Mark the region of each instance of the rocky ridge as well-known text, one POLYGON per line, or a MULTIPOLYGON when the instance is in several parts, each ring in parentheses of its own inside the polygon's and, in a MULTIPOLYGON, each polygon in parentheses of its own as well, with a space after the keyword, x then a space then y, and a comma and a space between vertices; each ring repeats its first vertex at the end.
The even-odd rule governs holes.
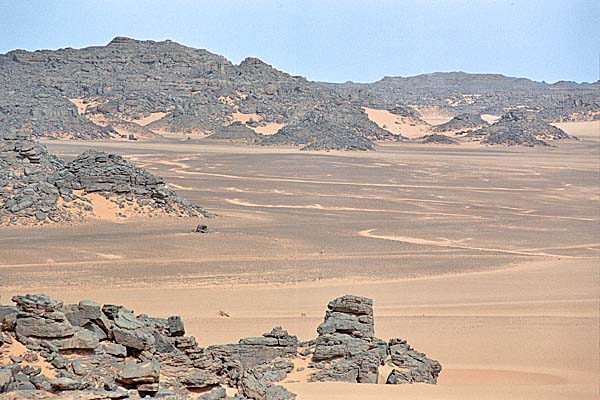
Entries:
POLYGON ((492 145, 505 145, 512 146, 519 145, 528 147, 539 146, 548 146, 548 141, 572 138, 562 130, 540 119, 535 113, 520 111, 511 111, 503 115, 498 121, 491 125, 474 131, 469 132, 467 136, 476 139, 481 139, 481 143, 492 145))
POLYGON ((551 84, 533 81, 525 78, 508 77, 500 74, 474 74, 462 72, 437 72, 409 77, 385 77, 377 82, 366 84, 347 83, 331 85, 337 90, 346 93, 351 93, 361 90, 368 94, 370 103, 390 105, 396 103, 418 107, 437 107, 457 115, 465 113, 501 115, 512 109, 521 108, 533 111, 542 119, 547 122, 591 120, 600 118, 600 80, 593 83, 580 83, 561 81, 551 84))
MULTIPOLYGON (((229 140, 234 133, 247 136, 249 132, 232 131, 228 126, 234 113, 251 114, 258 113, 264 123, 272 122, 293 124, 297 121, 307 121, 302 117, 315 109, 319 109, 338 124, 328 126, 328 133, 349 137, 357 143, 368 143, 355 138, 380 136, 379 128, 369 120, 356 104, 344 98, 336 91, 322 87, 301 77, 291 76, 255 58, 248 58, 236 66, 223 57, 204 50, 191 48, 169 41, 142 41, 118 37, 107 45, 76 49, 47 50, 31 52, 16 50, 0 56, 0 123, 36 136, 92 139, 97 138, 118 137, 127 131, 124 122, 138 123, 154 132, 168 131, 186 134, 219 134, 221 130, 229 131, 229 140)), ((339 142, 324 136, 320 138, 320 147, 330 149, 339 148, 339 142)), ((275 145, 288 142, 289 136, 275 134, 264 144, 275 145)), ((312 131, 320 135, 323 130, 311 125, 312 131)))
POLYGON ((259 337, 245 338, 234 344, 199 347, 193 337, 185 335, 184 325, 180 317, 157 318, 135 313, 119 305, 100 305, 92 301, 82 301, 77 304, 65 304, 42 295, 13 296, 14 306, 0 306, 0 392, 18 398, 47 398, 65 395, 72 399, 116 399, 152 397, 176 399, 195 398, 199 400, 237 399, 274 400, 295 399, 295 395, 277 383, 285 380, 296 368, 295 361, 309 359, 310 381, 340 381, 358 383, 378 383, 378 366, 387 365, 393 368, 385 383, 389 384, 426 383, 435 384, 442 367, 439 363, 414 350, 403 339, 393 339, 388 342, 375 338, 371 299, 347 295, 329 302, 324 322, 319 327, 317 340, 302 343, 279 326, 259 337))
POLYGON ((210 216, 206 211, 179 196, 173 191, 166 188, 163 180, 140 168, 134 166, 119 156, 108 154, 94 150, 87 151, 69 163, 49 153, 44 145, 32 140, 27 134, 6 130, 0 132, 0 224, 37 224, 57 222, 82 222, 94 212, 94 202, 91 198, 91 194, 101 196, 117 209, 121 209, 124 217, 139 212, 147 215, 210 216))
POLYGON ((544 120, 600 118, 599 84, 557 83, 553 85, 490 74, 438 73, 406 78, 386 78, 371 84, 335 84, 312 82, 302 77, 289 75, 258 59, 249 57, 237 65, 207 50, 190 48, 168 40, 156 42, 117 37, 107 45, 75 49, 43 50, 32 52, 16 50, 0 55, 0 124, 37 137, 85 139, 157 137, 161 132, 177 133, 267 145, 294 145, 304 149, 340 149, 363 150, 372 149, 377 141, 402 139, 388 134, 371 121, 363 111, 363 106, 387 111, 418 121, 419 115, 415 108, 433 106, 449 110, 454 114, 501 114, 512 108, 523 107, 534 111, 544 120), (259 116, 260 121, 242 122, 248 127, 273 123, 285 126, 273 135, 254 134, 231 123, 234 113, 259 116))
POLYGON ((483 120, 479 114, 472 114, 466 113, 454 116, 451 120, 443 124, 435 126, 431 129, 435 132, 441 133, 442 132, 461 132, 480 128, 490 125, 484 120, 483 120))
POLYGON ((420 138, 417 138, 424 144, 459 144, 459 142, 445 135, 441 134, 430 134, 424 136, 420 138))

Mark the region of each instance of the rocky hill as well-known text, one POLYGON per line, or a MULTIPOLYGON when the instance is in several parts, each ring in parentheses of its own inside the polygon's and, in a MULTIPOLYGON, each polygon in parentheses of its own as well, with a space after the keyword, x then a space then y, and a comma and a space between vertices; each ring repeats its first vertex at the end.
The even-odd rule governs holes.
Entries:
POLYGON ((490 124, 483 120, 479 114, 472 114, 466 113, 454 116, 451 120, 443 124, 434 127, 431 129, 435 132, 459 132, 481 128, 490 124))
POLYGON ((417 138, 424 144, 459 144, 459 142, 445 135, 441 134, 429 134, 431 135, 426 135, 420 138, 417 138))
POLYGON ((489 126, 469 133, 468 136, 481 139, 481 143, 495 145, 521 145, 530 147, 535 146, 548 146, 547 141, 571 138, 564 131, 544 121, 537 115, 533 113, 524 111, 512 111, 505 114, 496 122, 489 126))
POLYGON ((37 137, 89 139, 157 137, 162 132, 209 135, 216 138, 272 145, 296 145, 308 149, 371 149, 375 141, 399 139, 384 131, 368 118, 362 107, 385 110, 418 122, 419 112, 411 107, 432 106, 448 109, 454 114, 502 114, 509 108, 524 107, 534 110, 547 120, 587 118, 600 118, 599 84, 558 83, 553 85, 490 74, 439 73, 407 78, 386 78, 371 84, 330 84, 313 82, 278 70, 256 58, 247 58, 238 65, 206 50, 190 48, 168 40, 157 42, 117 37, 107 45, 76 49, 44 50, 32 52, 16 50, 0 55, 0 124, 37 137), (257 135, 230 124, 236 121, 253 129, 257 135), (263 136, 258 128, 273 129, 270 136, 263 136))
POLYGON ((498 74, 472 74, 461 72, 438 72, 410 77, 387 77, 371 84, 340 84, 348 92, 363 91, 368 94, 368 101, 377 104, 391 104, 398 103, 418 107, 439 107, 456 115, 464 113, 501 115, 510 110, 519 107, 526 108, 539 114, 541 118, 549 122, 555 122, 566 120, 600 119, 600 82, 590 83, 579 83, 562 81, 552 84, 521 78, 508 77, 498 74))
POLYGON ((0 131, 0 224, 35 224, 59 222, 81 222, 93 216, 123 218, 134 215, 167 215, 188 216, 211 215, 203 209, 190 203, 165 187, 163 180, 129 163, 121 157, 93 150, 87 151, 69 163, 49 153, 45 147, 24 134, 13 131, 0 131), (109 214, 101 216, 100 211, 109 214))
MULTIPOLYGON (((204 50, 190 48, 170 41, 141 41, 125 38, 115 38, 107 46, 30 52, 16 50, 0 56, 0 123, 35 136, 78 138, 103 138, 114 137, 128 129, 124 128, 119 132, 114 128, 127 122, 141 125, 155 132, 168 131, 172 132, 212 134, 218 133, 231 123, 234 115, 257 115, 263 124, 305 122, 304 115, 318 108, 338 124, 327 127, 332 135, 371 137, 381 136, 379 129, 359 108, 343 98, 335 91, 280 71, 255 58, 248 58, 238 65, 234 65, 223 57, 204 50)), ((321 137, 322 148, 338 148, 338 142, 328 143, 327 137, 321 137)), ((266 144, 278 144, 287 141, 288 137, 273 136, 266 144)))
POLYGON ((59 395, 75 399, 136 399, 148 396, 160 398, 210 400, 228 399, 279 400, 293 399, 297 396, 278 384, 298 372, 297 362, 308 365, 308 381, 340 381, 356 383, 379 383, 379 367, 386 366, 390 371, 385 384, 435 383, 442 368, 440 363, 413 349, 402 339, 381 340, 375 337, 372 300, 348 295, 335 299, 328 304, 324 322, 318 327, 316 340, 301 342, 279 326, 259 337, 241 339, 237 344, 216 345, 200 348, 193 337, 185 335, 184 325, 180 317, 157 318, 142 314, 138 315, 122 306, 109 304, 103 305, 87 300, 74 304, 65 304, 42 295, 13 296, 14 306, 0 306, 0 392, 15 398, 25 397, 46 398, 59 395))

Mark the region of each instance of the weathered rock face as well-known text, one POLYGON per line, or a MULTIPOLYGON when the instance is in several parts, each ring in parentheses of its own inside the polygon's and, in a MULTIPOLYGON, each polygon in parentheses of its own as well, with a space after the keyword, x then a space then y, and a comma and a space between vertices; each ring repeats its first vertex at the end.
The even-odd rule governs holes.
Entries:
POLYGON ((86 195, 90 193, 99 193, 121 209, 128 205, 152 213, 162 213, 181 216, 211 216, 206 211, 182 198, 173 191, 166 188, 163 180, 129 163, 121 157, 92 150, 86 152, 74 160, 68 163, 48 153, 46 147, 14 131, 0 130, 0 224, 30 224, 54 222, 81 222, 93 211, 93 204, 86 195))
POLYGON ((49 154, 45 146, 31 140, 28 136, 0 126, 0 222, 6 223, 20 219, 27 219, 44 221, 48 218, 61 219, 66 216, 56 208, 56 203, 61 194, 58 188, 51 183, 49 178, 55 175, 64 168, 64 162, 56 157, 49 154))
POLYGON ((535 113, 524 111, 512 111, 505 114, 495 123, 488 127, 471 132, 469 136, 476 138, 482 138, 480 143, 495 145, 509 145, 507 146, 521 145, 530 147, 537 146, 548 146, 547 140, 557 140, 570 138, 570 136, 560 129, 542 120, 535 113))
POLYGON ((225 126, 221 128, 216 132, 207 137, 207 139, 224 140, 234 142, 238 142, 255 143, 260 140, 261 135, 258 134, 251 129, 245 124, 238 121, 236 121, 230 125, 225 126))
POLYGON ((2 330, 0 345, 0 392, 30 389, 43 391, 79 393, 84 398, 118 398, 161 395, 176 399, 195 398, 194 392, 202 391, 202 399, 226 399, 223 383, 239 391, 238 399, 270 400, 275 399, 292 399, 296 396, 272 382, 281 381, 294 367, 292 360, 296 357, 298 340, 281 328, 276 328, 260 337, 243 339, 237 344, 199 348, 193 337, 185 336, 185 330, 180 317, 172 316, 166 319, 135 314, 121 306, 107 304, 102 306, 91 301, 82 301, 77 304, 65 304, 42 295, 14 296, 15 307, 0 307, 2 330), (13 357, 8 365, 3 365, 2 345, 10 345, 15 339, 29 349, 24 357, 13 357), (27 360, 40 357, 57 376, 52 377, 42 374, 40 369, 32 368, 27 360))
POLYGON ((313 354, 308 368, 317 370, 308 377, 312 381, 341 381, 359 383, 378 383, 379 367, 385 364, 397 367, 394 377, 386 382, 396 384, 421 382, 435 384, 442 367, 437 361, 428 359, 425 354, 416 352, 402 339, 393 339, 388 343, 374 336, 374 325, 372 303, 371 299, 347 295, 329 302, 324 322, 316 329, 319 334, 314 344, 302 351, 306 354, 313 354))
POLYGON ((16 307, 0 306, 0 393, 11 392, 18 398, 19 391, 38 390, 41 394, 60 393, 76 398, 101 399, 139 398, 147 395, 176 399, 196 398, 205 400, 228 399, 225 386, 237 391, 234 400, 290 400, 297 396, 276 383, 283 381, 293 370, 297 357, 311 357, 309 381, 342 381, 360 383, 378 383, 378 367, 387 363, 393 370, 385 383, 398 384, 421 382, 435 384, 442 367, 439 363, 414 350, 403 339, 393 339, 387 343, 374 336, 372 300, 362 297, 344 296, 329 302, 324 322, 318 328, 319 337, 314 341, 300 345, 297 339, 279 326, 261 336, 242 339, 236 344, 199 347, 193 337, 185 336, 184 324, 177 315, 165 319, 136 314, 122 306, 107 304, 102 306, 92 301, 82 301, 77 304, 65 304, 42 295, 27 295, 13 297, 16 307), (7 357, 8 349, 16 341, 26 346, 27 353, 7 357))
POLYGON ((388 364, 395 367, 388 377, 386 383, 391 384, 418 383, 423 383, 436 384, 438 376, 442 369, 441 365, 438 361, 427 358, 425 354, 413 350, 404 339, 391 339, 389 342, 389 347, 390 359, 388 364))
POLYGON ((317 329, 318 333, 310 367, 318 370, 309 377, 313 381, 342 381, 360 383, 377 383, 378 375, 378 367, 384 362, 387 352, 386 343, 374 337, 374 328, 372 302, 370 299, 353 296, 344 296, 329 302, 324 322, 317 329))
POLYGON ((484 120, 483 120, 479 114, 464 113, 455 116, 449 121, 443 124, 435 126, 431 129, 435 132, 448 132, 452 131, 457 132, 471 130, 480 128, 490 125, 484 120))
MULTIPOLYGON (((16 50, 0 56, 0 121, 18 130, 41 136, 76 138, 95 138, 120 137, 119 129, 130 131, 126 124, 131 124, 160 113, 161 117, 147 124, 139 134, 147 137, 148 132, 164 130, 189 134, 199 132, 216 134, 212 138, 258 142, 261 136, 229 125, 233 112, 258 113, 265 122, 302 123, 302 129, 309 128, 312 135, 320 136, 328 134, 326 129, 301 119, 302 115, 319 107, 330 121, 339 120, 341 127, 334 126, 335 140, 324 138, 318 141, 318 148, 365 149, 365 142, 346 143, 343 139, 352 139, 354 135, 341 136, 343 131, 360 129, 362 137, 375 137, 381 134, 375 124, 369 121, 360 108, 360 96, 346 96, 300 77, 290 76, 255 58, 248 58, 238 65, 234 65, 223 57, 204 50, 191 48, 169 41, 141 41, 124 38, 115 38, 106 46, 31 52, 16 50)), ((282 142, 268 141, 264 144, 276 144, 282 142)))

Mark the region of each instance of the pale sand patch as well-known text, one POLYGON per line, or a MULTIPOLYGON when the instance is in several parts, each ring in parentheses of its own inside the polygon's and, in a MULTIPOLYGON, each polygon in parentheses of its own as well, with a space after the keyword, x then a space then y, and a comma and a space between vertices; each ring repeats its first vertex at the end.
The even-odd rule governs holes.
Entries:
POLYGON ((381 128, 387 130, 387 131, 396 135, 402 135, 409 138, 415 138, 420 137, 430 132, 430 127, 426 125, 407 117, 403 117, 392 113, 386 110, 367 108, 368 107, 363 107, 368 116, 369 119, 375 123, 381 128))
MULTIPOLYGON (((0 365, 6 365, 11 363, 9 356, 17 356, 21 357, 25 355, 29 350, 22 344, 13 338, 13 343, 9 345, 2 346, 0 349, 0 365)), ((20 365, 28 365, 34 368, 41 368, 42 374, 50 378, 56 378, 56 371, 52 365, 46 361, 40 356, 37 361, 31 362, 23 361, 20 365)))
POLYGON ((481 117, 483 120, 490 124, 492 124, 499 120, 501 117, 497 115, 487 114, 482 114, 481 117))
POLYGON ((86 198, 90 200, 93 210, 91 217, 101 220, 116 223, 124 223, 126 219, 149 216, 153 213, 146 207, 142 207, 134 205, 125 204, 122 208, 114 202, 97 193, 90 193, 85 195, 86 198))
POLYGON ((167 183, 166 186, 167 188, 172 189, 188 191, 192 190, 196 190, 196 189, 191 187, 187 187, 179 185, 172 183, 167 183))
POLYGON ((453 113, 447 110, 436 107, 413 107, 420 115, 421 119, 422 119, 431 125, 440 125, 449 121, 454 117, 453 113))
POLYGON ((247 207, 270 208, 295 209, 309 209, 316 210, 339 211, 352 211, 393 213, 430 216, 435 216, 458 217, 468 219, 484 219, 484 218, 467 214, 449 213, 423 212, 418 212, 398 210, 386 209, 358 208, 351 207, 323 206, 317 203, 308 205, 289 205, 267 204, 259 204, 245 201, 238 199, 225 199, 226 202, 232 204, 247 207))
POLYGON ((236 106, 234 101, 231 97, 227 96, 221 96, 217 99, 223 104, 225 104, 234 107, 236 106))
POLYGON ((88 107, 92 107, 101 104, 100 102, 96 101, 91 101, 87 102, 82 98, 72 98, 67 100, 69 100, 69 101, 75 105, 76 105, 78 114, 80 115, 85 114, 86 111, 88 107))
POLYGON ((287 124, 284 123, 268 122, 263 126, 253 127, 249 127, 252 129, 257 133, 265 135, 273 135, 278 132, 281 128, 285 127, 287 124))
POLYGON ((86 114, 86 118, 95 124, 100 126, 105 127, 109 125, 111 121, 106 118, 104 114, 100 113, 95 113, 97 114, 86 114))
POLYGON ((585 121, 569 122, 553 123, 551 124, 565 131, 567 134, 575 136, 581 139, 600 140, 600 120, 596 121, 585 121))
POLYGON ((247 124, 251 119, 258 122, 263 120, 263 117, 255 113, 251 113, 247 114, 237 111, 236 111, 232 113, 233 122, 234 121, 243 122, 241 123, 247 124))
MULTIPOLYGON (((551 257, 573 258, 570 256, 529 251, 525 249, 513 249, 491 248, 462 245, 462 243, 469 238, 455 241, 443 238, 439 238, 438 240, 434 240, 411 237, 403 236, 379 235, 373 234, 374 229, 371 229, 358 232, 359 236, 377 239, 430 246, 454 248, 458 249, 473 250, 498 253, 503 253, 528 256, 551 257)), ((581 257, 574 256, 574 258, 579 258, 581 257)))
MULTIPOLYGON (((264 125, 259 126, 255 127, 247 126, 253 130, 257 133, 265 135, 272 135, 278 132, 282 128, 287 125, 285 123, 269 122, 263 122, 264 125)), ((264 121, 263 117, 255 113, 250 113, 246 114, 241 112, 235 108, 236 111, 232 113, 232 122, 240 122, 246 125, 251 120, 258 122, 264 121)))
POLYGON ((119 222, 123 219, 116 215, 122 211, 117 204, 96 193, 91 193, 86 195, 86 196, 91 202, 93 209, 93 215, 97 218, 103 220, 107 220, 113 222, 119 222))
POLYGON ((121 118, 124 120, 130 122, 132 122, 140 126, 144 126, 148 125, 153 122, 157 121, 163 118, 168 114, 164 112, 152 112, 147 116, 140 118, 136 119, 128 118, 121 118))
POLYGON ((96 253, 96 255, 102 258, 110 260, 115 260, 122 259, 123 257, 119 255, 107 253, 96 253))
POLYGON ((201 129, 192 129, 188 131, 172 131, 165 129, 160 128, 158 129, 153 129, 152 131, 161 136, 168 138, 173 138, 180 139, 184 136, 193 137, 205 137, 210 135, 215 132, 213 132, 201 129))

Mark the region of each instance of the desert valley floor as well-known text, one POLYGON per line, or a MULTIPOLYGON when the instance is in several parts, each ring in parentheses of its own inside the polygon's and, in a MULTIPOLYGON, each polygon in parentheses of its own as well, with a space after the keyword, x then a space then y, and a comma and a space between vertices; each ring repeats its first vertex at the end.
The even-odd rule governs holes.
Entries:
POLYGON ((138 312, 161 316, 179 314, 200 344, 229 343, 241 337, 258 335, 279 324, 301 339, 313 338, 328 300, 347 293, 373 297, 376 319, 376 335, 382 338, 402 337, 444 365, 438 385, 355 385, 339 383, 284 383, 302 399, 598 399, 600 257, 598 192, 599 143, 595 123, 586 141, 568 141, 550 149, 400 144, 380 145, 375 152, 302 152, 289 148, 267 148, 193 140, 173 140, 134 142, 45 141, 51 151, 69 158, 90 147, 116 153, 166 179, 172 189, 219 216, 212 219, 117 219, 111 209, 92 223, 77 226, 1 227, 0 233, 0 296, 3 304, 15 293, 42 292, 70 302, 88 298, 101 302, 124 304, 138 312), (210 234, 190 233, 199 222, 210 227, 210 234))

